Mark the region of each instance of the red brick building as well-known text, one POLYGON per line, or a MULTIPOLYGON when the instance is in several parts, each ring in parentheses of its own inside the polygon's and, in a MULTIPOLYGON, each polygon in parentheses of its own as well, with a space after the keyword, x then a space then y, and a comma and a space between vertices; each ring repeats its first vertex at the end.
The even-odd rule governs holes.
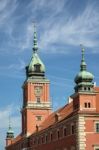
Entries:
POLYGON ((85 61, 84 56, 84 50, 82 47, 82 57, 81 61, 80 70, 75 79, 75 93, 70 96, 66 105, 54 112, 52 110, 50 98, 49 87, 50 81, 46 78, 45 73, 45 67, 38 54, 38 50, 36 32, 34 32, 34 41, 33 52, 31 60, 29 64, 26 68, 26 79, 23 85, 23 104, 21 113, 22 119, 22 132, 18 136, 14 138, 14 134, 10 125, 6 139, 6 150, 99 150, 99 87, 94 86, 93 81, 94 76, 89 72, 87 70, 85 61))

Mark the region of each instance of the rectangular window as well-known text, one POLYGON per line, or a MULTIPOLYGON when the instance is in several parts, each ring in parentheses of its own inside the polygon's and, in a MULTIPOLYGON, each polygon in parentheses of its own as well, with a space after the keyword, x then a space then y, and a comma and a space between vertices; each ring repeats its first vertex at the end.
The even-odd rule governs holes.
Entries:
POLYGON ((95 150, 99 150, 99 146, 95 146, 94 149, 95 150))
POLYGON ((44 141, 44 138, 43 137, 41 139, 43 145, 44 141))
POLYGON ((88 104, 89 109, 91 106, 90 101, 88 104))
POLYGON ((53 136, 51 132, 50 137, 50 141, 54 140, 53 139, 53 136))
POLYGON ((99 133, 99 123, 96 123, 96 133, 99 133))
POLYGON ((60 133, 58 129, 57 133, 57 137, 59 140, 60 136, 60 133))
POLYGON ((84 103, 85 108, 87 108, 87 103, 84 103))
POLYGON ((36 120, 39 121, 41 121, 42 116, 36 116, 36 120))
POLYGON ((47 134, 45 137, 46 141, 47 144, 48 138, 47 134))
POLYGON ((68 135, 67 134, 67 130, 68 129, 64 128, 64 136, 68 135))
POLYGON ((75 133, 75 129, 74 125, 71 125, 71 134, 74 134, 75 133))
POLYGON ((37 103, 40 103, 40 97, 37 97, 37 103))

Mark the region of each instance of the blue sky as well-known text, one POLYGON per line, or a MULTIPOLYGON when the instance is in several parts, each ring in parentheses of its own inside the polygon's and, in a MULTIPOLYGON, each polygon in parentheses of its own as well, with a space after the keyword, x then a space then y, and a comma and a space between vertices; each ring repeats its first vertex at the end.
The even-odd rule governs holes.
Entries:
POLYGON ((33 40, 33 22, 36 22, 37 26, 37 30, 39 51, 40 56, 46 66, 46 76, 50 79, 51 83, 51 97, 53 100, 53 108, 56 109, 66 103, 68 98, 74 91, 74 76, 78 73, 80 64, 81 56, 81 49, 79 45, 82 43, 85 48, 86 59, 88 71, 92 72, 95 77, 94 81, 99 85, 99 72, 98 68, 99 60, 99 0, 50 0, 12 0, 0 0, 0 86, 0 132, 1 136, 0 141, 0 150, 4 150, 4 144, 5 136, 8 126, 8 119, 10 114, 13 128, 16 135, 20 130, 21 126, 20 113, 20 109, 22 105, 22 91, 21 87, 25 79, 25 66, 29 63, 31 56, 32 52, 33 40))

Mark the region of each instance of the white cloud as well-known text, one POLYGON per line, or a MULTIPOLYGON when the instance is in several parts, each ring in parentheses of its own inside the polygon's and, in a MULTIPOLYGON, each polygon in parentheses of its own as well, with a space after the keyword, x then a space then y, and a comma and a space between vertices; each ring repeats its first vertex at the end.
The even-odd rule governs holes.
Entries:
POLYGON ((10 105, 2 108, 0 108, 0 122, 2 122, 2 124, 0 124, 0 128, 3 129, 1 128, 6 128, 7 130, 9 123, 9 115, 11 118, 11 124, 13 128, 20 128, 20 116, 16 115, 13 114, 16 112, 16 108, 15 110, 14 105, 10 105))

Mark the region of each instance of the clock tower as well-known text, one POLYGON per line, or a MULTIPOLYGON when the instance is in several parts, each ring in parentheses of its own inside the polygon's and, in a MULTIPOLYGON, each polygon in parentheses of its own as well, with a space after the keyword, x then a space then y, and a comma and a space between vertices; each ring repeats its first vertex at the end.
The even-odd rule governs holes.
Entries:
POLYGON ((28 136, 30 135, 37 130, 39 130, 39 126, 41 129, 41 123, 48 117, 51 112, 51 103, 50 99, 49 86, 50 82, 49 81, 45 76, 45 66, 41 60, 38 54, 38 50, 37 39, 36 31, 34 31, 34 43, 33 48, 32 57, 29 64, 26 67, 26 79, 23 85, 23 104, 21 114, 22 112, 22 133, 24 136, 28 136))

